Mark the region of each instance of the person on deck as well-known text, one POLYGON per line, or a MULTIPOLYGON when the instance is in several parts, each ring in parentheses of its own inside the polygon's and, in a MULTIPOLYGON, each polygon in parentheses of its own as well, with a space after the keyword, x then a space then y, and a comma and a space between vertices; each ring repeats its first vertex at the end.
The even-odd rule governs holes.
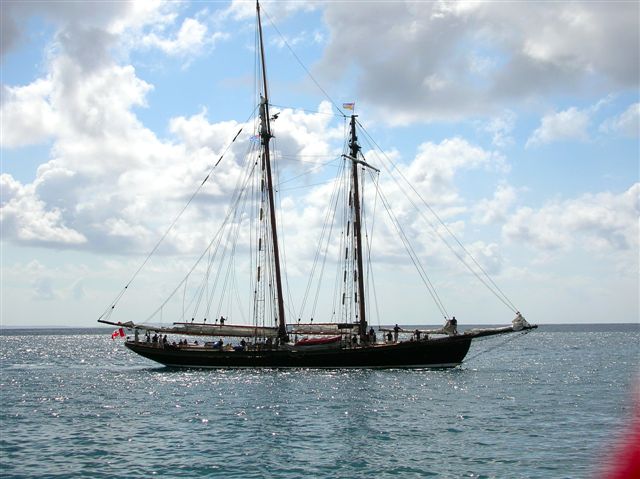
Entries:
POLYGON ((393 336, 391 332, 392 331, 389 331, 386 336, 387 340, 388 343, 392 342, 393 336))
POLYGON ((399 331, 402 329, 400 328, 397 323, 393 329, 394 333, 394 342, 398 342, 399 331))
POLYGON ((371 327, 369 331, 369 339, 370 343, 375 344, 376 342, 376 335, 375 331, 373 327, 371 327))
POLYGON ((221 326, 224 325, 225 319, 223 316, 221 316, 219 322, 220 320, 220 324, 221 326))
POLYGON ((457 329, 457 321, 454 315, 451 319, 447 320, 443 329, 445 333, 451 336, 454 336, 458 334, 457 329))
POLYGON ((414 333, 415 335, 416 340, 419 341, 421 336, 421 333, 419 329, 416 329, 414 333))

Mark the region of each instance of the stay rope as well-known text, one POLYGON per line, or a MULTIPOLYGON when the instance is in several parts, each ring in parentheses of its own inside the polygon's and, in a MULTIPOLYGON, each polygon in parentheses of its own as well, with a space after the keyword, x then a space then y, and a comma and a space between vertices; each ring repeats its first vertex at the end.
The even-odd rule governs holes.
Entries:
MULTIPOLYGON (((504 346, 504 345, 529 333, 533 330, 529 329, 516 334, 509 338, 507 338, 503 341, 499 342, 490 348, 488 348, 479 352, 470 358, 466 359, 464 362, 465 364, 477 358, 482 355, 495 350, 504 346)), ((489 339, 490 337, 485 338, 489 339)))
POLYGON ((418 273, 434 302, 446 320, 449 316, 449 315, 433 284, 421 263, 415 250, 411 244, 398 219, 394 214, 388 201, 376 183, 377 192, 387 213, 407 252, 418 273))
POLYGON ((382 155, 391 165, 391 170, 386 164, 382 163, 389 175, 398 186, 405 196, 431 228, 465 267, 490 291, 507 307, 516 313, 518 310, 496 283, 440 217, 415 188, 407 179, 402 172, 399 167, 395 164, 375 141, 360 122, 358 122, 367 139, 380 151, 382 155), (394 175, 392 170, 395 170, 404 182, 422 202, 445 230, 482 274, 479 274, 454 248, 442 235, 410 197, 394 175))
POLYGON ((205 177, 188 200, 182 209, 181 209, 139 267, 138 267, 129 280, 103 313, 99 316, 98 320, 109 317, 132 283, 151 258, 156 252, 168 235, 173 229, 181 217, 209 179, 228 151, 244 129, 244 125, 254 116, 257 106, 252 112, 233 138, 227 145, 218 159, 210 169, 205 177))
POLYGON ((267 12, 263 8, 262 10, 265 15, 288 49, 297 62, 319 90, 320 90, 327 99, 342 115, 346 117, 346 116, 342 110, 338 105, 322 87, 318 81, 314 77, 301 60, 295 52, 283 34, 279 30, 267 12))

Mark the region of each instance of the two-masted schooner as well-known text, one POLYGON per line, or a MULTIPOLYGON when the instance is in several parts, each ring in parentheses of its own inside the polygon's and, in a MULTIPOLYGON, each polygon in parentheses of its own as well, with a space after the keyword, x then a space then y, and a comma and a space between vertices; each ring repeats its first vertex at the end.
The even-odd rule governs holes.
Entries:
MULTIPOLYGON (((222 315, 212 323, 205 318, 197 321, 195 312, 190 322, 184 318, 169 325, 162 325, 131 321, 115 321, 111 317, 117 303, 129 286, 131 281, 97 321, 118 326, 118 335, 124 335, 124 330, 132 331, 124 345, 135 353, 167 366, 176 367, 340 368, 345 367, 454 367, 462 363, 474 338, 533 329, 515 308, 511 308, 516 315, 511 325, 501 328, 479 329, 458 333, 455 318, 445 317, 446 327, 429 330, 411 330, 409 335, 398 326, 376 329, 384 335, 381 341, 368 319, 365 265, 372 252, 366 252, 367 240, 363 236, 363 217, 362 176, 365 171, 380 172, 364 159, 358 139, 359 123, 355 114, 343 117, 348 121, 347 138, 342 156, 344 189, 332 196, 329 206, 341 206, 343 210, 341 240, 335 249, 339 251, 341 272, 336 293, 342 314, 320 323, 293 321, 287 324, 277 211, 276 190, 273 167, 271 122, 277 115, 271 116, 265 62, 265 53, 259 3, 257 5, 257 30, 259 42, 260 87, 255 150, 248 160, 246 179, 239 181, 237 191, 231 199, 230 212, 222 228, 234 224, 229 237, 238 235, 236 228, 243 220, 242 208, 253 208, 256 227, 252 238, 256 244, 251 251, 251 261, 255 271, 252 275, 251 298, 246 302, 252 305, 252 320, 247 324, 234 324, 222 315), (255 199, 256 206, 248 206, 250 199, 255 199)), ((214 256, 212 245, 225 249, 219 233, 217 242, 210 243, 206 258, 214 256)), ((210 293, 209 286, 203 285, 197 294, 197 304, 210 293)), ((212 278, 213 260, 205 268, 204 283, 212 278)), ((326 253, 330 248, 330 240, 325 238, 327 228, 323 228, 322 248, 326 253)), ((401 318, 391 318, 390 323, 402 323, 401 318)), ((205 314, 212 315, 208 306, 205 314)))

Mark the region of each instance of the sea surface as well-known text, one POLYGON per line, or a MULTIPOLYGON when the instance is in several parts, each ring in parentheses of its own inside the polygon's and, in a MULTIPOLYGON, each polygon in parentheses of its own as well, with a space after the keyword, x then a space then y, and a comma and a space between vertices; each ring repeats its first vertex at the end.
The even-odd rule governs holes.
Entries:
POLYGON ((35 329, 31 330, 3 329, 0 336, 0 478, 149 478, 153 477, 320 478, 462 477, 485 478, 595 478, 633 414, 633 396, 637 393, 640 363, 640 324, 604 325, 544 326, 524 336, 494 337, 474 342, 464 365, 452 370, 178 370, 161 367, 125 349, 121 340, 111 340, 111 330, 35 329))

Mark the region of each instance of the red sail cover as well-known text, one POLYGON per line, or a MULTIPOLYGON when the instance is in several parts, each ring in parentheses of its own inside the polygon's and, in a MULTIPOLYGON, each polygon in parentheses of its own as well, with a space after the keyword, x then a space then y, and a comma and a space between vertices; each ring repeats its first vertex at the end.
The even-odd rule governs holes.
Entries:
POLYGON ((295 343, 295 346, 303 346, 322 345, 331 344, 340 341, 341 336, 332 336, 334 337, 322 338, 309 338, 300 340, 295 343))

